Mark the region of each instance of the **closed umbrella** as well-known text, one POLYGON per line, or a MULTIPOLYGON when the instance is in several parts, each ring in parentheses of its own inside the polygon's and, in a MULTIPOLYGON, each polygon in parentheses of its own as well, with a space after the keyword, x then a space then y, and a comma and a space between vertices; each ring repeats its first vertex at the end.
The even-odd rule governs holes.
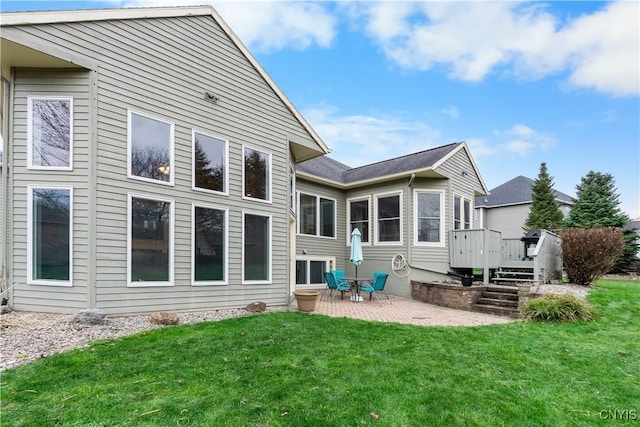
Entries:
POLYGON ((351 246, 350 261, 354 264, 356 273, 355 272, 356 278, 358 275, 357 270, 358 266, 362 263, 363 259, 361 238, 361 234, 358 228, 355 228, 351 234, 351 246))

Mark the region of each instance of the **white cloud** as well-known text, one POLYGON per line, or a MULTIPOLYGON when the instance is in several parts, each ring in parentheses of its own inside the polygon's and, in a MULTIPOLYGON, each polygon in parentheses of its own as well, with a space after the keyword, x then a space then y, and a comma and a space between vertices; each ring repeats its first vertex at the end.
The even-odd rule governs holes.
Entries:
POLYGON ((447 116, 454 120, 459 118, 459 110, 454 106, 450 106, 441 110, 442 113, 447 116))
POLYGON ((302 111, 304 116, 332 150, 332 158, 353 167, 424 150, 441 144, 440 140, 441 136, 439 131, 424 123, 399 116, 340 115, 336 108, 329 106, 319 106, 302 111))
POLYGON ((555 146, 555 139, 548 134, 536 131, 528 126, 521 124, 516 124, 506 131, 497 134, 506 140, 502 146, 504 150, 521 157, 525 156, 536 150, 543 151, 547 151, 551 149, 555 146))
POLYGON ((380 44, 387 56, 399 65, 410 69, 427 70, 437 67, 444 67, 451 78, 466 81, 480 81, 497 70, 512 73, 521 78, 540 78, 553 73, 568 73, 568 84, 574 87, 587 88, 612 95, 631 96, 640 94, 639 2, 634 1, 620 1, 605 4, 603 8, 589 15, 580 16, 564 24, 542 3, 504 2, 428 2, 406 3, 384 2, 363 5, 367 33, 380 44))

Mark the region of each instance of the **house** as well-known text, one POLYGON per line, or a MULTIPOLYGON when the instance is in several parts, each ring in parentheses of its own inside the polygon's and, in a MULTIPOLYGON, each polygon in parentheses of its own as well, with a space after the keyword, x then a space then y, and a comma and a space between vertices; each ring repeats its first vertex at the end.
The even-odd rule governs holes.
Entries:
MULTIPOLYGON (((487 228, 501 232, 503 238, 521 238, 524 234, 524 224, 529 214, 532 202, 532 187, 534 180, 524 176, 518 176, 492 189, 486 196, 479 196, 475 198, 475 209, 476 223, 479 228, 487 228)), ((573 204, 573 198, 567 194, 554 190, 555 196, 562 212, 566 217, 573 204)))
POLYGON ((115 315, 157 311, 241 307, 258 300, 274 306, 287 304, 294 288, 296 219, 292 204, 296 164, 330 152, 323 142, 212 7, 207 6, 12 13, 1 14, 2 146, 0 233, 2 291, 16 310, 70 313, 95 306, 115 315))
POLYGON ((475 227, 472 214, 474 198, 488 193, 479 171, 466 143, 459 142, 355 168, 351 168, 326 156, 299 163, 296 168, 297 218, 296 259, 296 282, 299 287, 322 285, 322 271, 336 268, 345 269, 348 275, 354 276, 355 268, 349 261, 351 232, 357 227, 362 235, 364 261, 358 268, 358 276, 371 276, 375 270, 389 271, 388 291, 394 294, 409 297, 411 293, 411 281, 451 279, 450 248, 450 230, 470 230, 475 227), (392 274, 392 259, 398 255, 407 265, 406 273, 392 274))

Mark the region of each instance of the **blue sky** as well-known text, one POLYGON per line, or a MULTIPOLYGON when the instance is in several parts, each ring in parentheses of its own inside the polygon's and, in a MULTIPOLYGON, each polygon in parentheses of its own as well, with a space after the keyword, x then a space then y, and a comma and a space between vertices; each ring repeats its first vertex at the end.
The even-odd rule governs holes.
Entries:
POLYGON ((613 174, 623 210, 632 218, 640 218, 640 4, 635 1, 597 2, 560 1, 556 2, 475 1, 417 2, 316 1, 312 2, 261 1, 247 2, 192 0, 52 2, 1 0, 1 11, 212 4, 332 150, 331 157, 353 167, 453 142, 466 140, 489 190, 521 174, 536 179, 541 162, 545 162, 558 190, 575 197, 575 187, 590 170, 613 174))

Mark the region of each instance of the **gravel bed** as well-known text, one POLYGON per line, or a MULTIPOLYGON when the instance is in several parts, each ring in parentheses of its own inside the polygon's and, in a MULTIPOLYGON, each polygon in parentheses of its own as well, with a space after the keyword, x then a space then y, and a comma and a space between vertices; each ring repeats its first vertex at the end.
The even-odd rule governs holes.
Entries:
MULTIPOLYGON (((150 323, 148 315, 108 318, 107 325, 94 325, 90 326, 66 322, 69 315, 13 311, 0 316, 0 371, 29 362, 38 358, 80 347, 85 347, 95 340, 120 337, 142 331, 164 327, 150 323)), ((180 319, 180 324, 189 324, 206 321, 215 321, 254 314, 244 309, 177 313, 180 319)), ((580 286, 563 284, 561 285, 540 285, 531 289, 537 293, 552 293, 559 294, 570 293, 579 297, 585 298, 590 289, 580 286)), ((266 308, 266 312, 289 310, 288 306, 266 308)))

